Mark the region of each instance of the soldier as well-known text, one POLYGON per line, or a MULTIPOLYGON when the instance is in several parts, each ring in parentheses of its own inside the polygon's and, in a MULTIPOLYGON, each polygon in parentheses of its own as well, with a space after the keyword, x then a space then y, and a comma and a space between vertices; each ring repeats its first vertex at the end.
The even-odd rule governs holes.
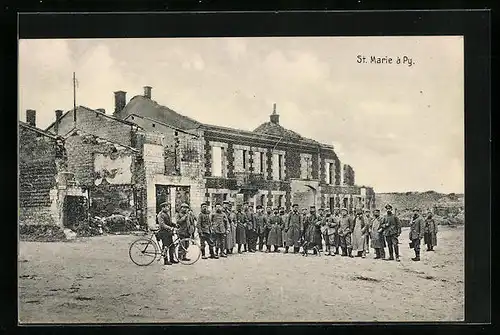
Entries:
POLYGON ((410 224, 410 230, 409 234, 410 244, 410 248, 413 248, 415 253, 415 257, 411 259, 414 261, 420 261, 420 246, 421 240, 424 235, 424 224, 423 219, 420 215, 418 208, 414 208, 413 212, 413 216, 411 217, 410 224))
POLYGON ((228 220, 229 230, 225 236, 225 241, 226 255, 232 254, 234 246, 233 235, 233 228, 234 230, 233 223, 233 217, 231 214, 231 204, 228 200, 223 202, 223 207, 224 213, 225 213, 228 220))
MULTIPOLYGON (((178 232, 178 237, 181 239, 193 237, 195 225, 194 226, 193 216, 189 212, 189 205, 186 203, 181 204, 179 213, 177 213, 176 218, 176 222, 179 227, 178 232)), ((187 257, 186 252, 189 246, 186 242, 178 248, 178 255, 180 260, 188 261, 191 260, 187 257)))
POLYGON ((255 216, 255 220, 256 222, 259 246, 259 251, 263 251, 263 247, 267 238, 266 234, 267 228, 267 219, 263 212, 263 209, 261 205, 257 205, 257 213, 255 216))
POLYGON ((432 211, 428 211, 427 216, 424 223, 424 242, 427 246, 427 250, 425 251, 434 251, 434 246, 437 246, 437 240, 438 226, 436 222, 433 218, 433 216, 432 211))
POLYGON ((334 255, 339 255, 340 239, 338 232, 340 225, 340 212, 338 208, 334 208, 333 219, 333 229, 334 233, 333 238, 333 246, 335 249, 334 255))
POLYGON ((201 245, 202 259, 206 259, 205 250, 207 243, 209 247, 210 258, 212 259, 215 258, 214 251, 214 244, 212 239, 213 237, 212 224, 210 214, 208 210, 208 203, 203 203, 201 207, 201 211, 198 217, 197 224, 198 233, 200 238, 201 245))
MULTIPOLYGON (((283 223, 285 223, 288 215, 286 214, 285 209, 284 207, 280 207, 279 210, 279 214, 281 218, 283 223)), ((279 246, 287 247, 286 246, 287 235, 284 229, 282 229, 282 245, 279 246)))
POLYGON ((213 230, 215 235, 216 249, 215 254, 216 254, 215 258, 223 257, 227 257, 225 252, 226 248, 225 243, 226 245, 226 234, 230 231, 228 218, 224 212, 220 203, 217 202, 215 212, 211 215, 211 219, 213 226, 213 230))
POLYGON ((365 248, 365 239, 366 227, 365 218, 361 209, 356 209, 356 215, 354 219, 354 227, 352 233, 352 249, 356 251, 356 257, 360 257, 364 258, 366 257, 365 248))
POLYGON ((284 226, 287 238, 287 241, 285 249, 285 253, 288 253, 289 247, 293 246, 293 252, 298 254, 300 247, 300 239, 303 233, 303 220, 301 215, 298 210, 298 204, 293 204, 292 208, 292 212, 288 215, 284 226))
POLYGON ((394 253, 396 256, 396 261, 400 262, 399 255, 399 243, 398 238, 401 233, 401 226, 399 218, 392 213, 392 207, 389 203, 385 207, 388 215, 384 216, 382 224, 384 236, 385 236, 388 247, 389 253, 389 258, 384 260, 394 260, 394 253))
POLYGON ((365 251, 368 255, 370 247, 369 246, 371 225, 372 219, 370 215, 370 211, 369 209, 365 209, 364 212, 365 219, 365 223, 368 225, 366 234, 365 235, 365 251))
POLYGON ((279 214, 279 209, 275 208, 272 215, 268 221, 271 227, 267 240, 267 246, 269 251, 271 250, 271 246, 274 246, 274 252, 279 252, 278 247, 282 245, 283 241, 282 240, 282 232, 283 222, 281 217, 279 214))
POLYGON ((266 213, 264 215, 266 219, 265 234, 264 232, 265 240, 266 252, 270 252, 270 249, 268 248, 267 241, 271 227, 269 220, 272 216, 273 215, 272 210, 272 208, 268 206, 266 209, 266 213))
POLYGON ((320 207, 318 211, 318 219, 321 223, 320 224, 319 231, 320 229, 321 242, 318 246, 319 250, 322 251, 323 247, 324 234, 325 226, 325 221, 326 213, 324 208, 322 207, 320 207))
POLYGON ((383 234, 383 229, 381 228, 382 220, 380 216, 380 210, 374 208, 373 216, 370 233, 371 239, 371 247, 375 249, 375 255, 374 259, 381 259, 385 258, 385 240, 383 234))
POLYGON ((256 252, 257 246, 257 226, 256 219, 253 207, 252 206, 248 206, 247 222, 248 228, 247 232, 250 232, 249 247, 249 251, 253 253, 256 252))
POLYGON ((236 244, 236 226, 237 228, 236 219, 236 213, 234 208, 233 207, 233 202, 230 202, 229 207, 230 209, 230 213, 229 220, 231 223, 231 230, 232 236, 231 240, 232 242, 232 246, 230 250, 232 255, 233 252, 233 249, 236 244))
POLYGON ((169 214, 170 212, 170 204, 165 202, 160 205, 161 209, 157 216, 157 223, 159 226, 159 237, 162 242, 162 248, 165 249, 169 246, 168 251, 168 257, 167 254, 167 250, 164 250, 164 265, 170 265, 178 263, 174 256, 175 251, 175 247, 173 244, 173 239, 174 229, 178 226, 173 223, 169 214))
POLYGON ((340 239, 340 243, 342 251, 342 256, 348 256, 352 258, 352 250, 351 237, 351 233, 353 229, 353 222, 352 218, 348 214, 348 210, 344 206, 341 210, 340 224, 339 227, 338 232, 340 239))
POLYGON ((325 215, 324 234, 323 234, 325 242, 325 247, 327 252, 328 252, 327 256, 335 256, 335 253, 332 253, 332 248, 334 245, 334 237, 336 229, 336 221, 335 223, 334 218, 331 214, 329 210, 328 210, 325 215))
MULTIPOLYGON (((306 219, 306 224, 305 239, 307 243, 304 252, 307 253, 307 248, 317 246, 318 248, 321 244, 321 219, 317 215, 315 205, 310 206, 310 212, 306 219)), ((316 248, 312 253, 317 254, 316 248)))
POLYGON ((235 217, 236 225, 236 244, 238 244, 238 253, 242 253, 241 249, 242 245, 245 253, 247 250, 247 243, 246 230, 247 216, 242 211, 242 205, 237 205, 237 211, 235 217))

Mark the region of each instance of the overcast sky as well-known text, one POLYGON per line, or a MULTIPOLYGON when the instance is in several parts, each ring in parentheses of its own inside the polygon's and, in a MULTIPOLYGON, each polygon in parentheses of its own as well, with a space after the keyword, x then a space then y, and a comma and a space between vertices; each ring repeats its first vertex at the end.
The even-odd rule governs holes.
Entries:
POLYGON ((334 146, 342 161, 353 166, 356 174, 356 184, 373 186, 376 192, 421 191, 464 192, 464 110, 463 39, 459 37, 336 37, 300 38, 133 39, 81 40, 21 40, 19 47, 19 117, 24 121, 26 109, 36 109, 38 126, 44 128, 54 120, 56 109, 68 110, 73 107, 72 73, 76 72, 78 81, 77 104, 93 108, 105 108, 107 113, 112 113, 114 106, 114 91, 123 90, 127 92, 127 100, 142 93, 144 85, 152 86, 152 98, 159 103, 202 122, 250 130, 269 120, 272 104, 276 102, 281 125, 303 135, 334 146), (370 56, 393 57, 393 64, 370 64, 370 56), (414 61, 413 65, 395 64, 396 59, 406 55, 414 61), (357 55, 365 55, 367 64, 357 64, 357 55))

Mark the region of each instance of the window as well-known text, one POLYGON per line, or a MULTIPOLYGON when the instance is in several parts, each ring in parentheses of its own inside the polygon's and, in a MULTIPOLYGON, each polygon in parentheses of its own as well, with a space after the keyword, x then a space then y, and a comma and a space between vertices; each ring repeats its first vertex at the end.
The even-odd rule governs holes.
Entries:
POLYGON ((283 195, 279 195, 278 200, 278 205, 279 207, 283 207, 284 205, 283 200, 284 196, 283 195))
POLYGON ((260 166, 260 173, 264 173, 264 165, 265 167, 264 158, 264 154, 265 153, 261 152, 259 154, 260 158, 259 156, 260 166))
POLYGON ((243 170, 245 170, 246 172, 247 166, 247 152, 246 150, 242 150, 242 160, 243 170))
MULTIPOLYGON (((281 180, 282 180, 282 170, 283 166, 282 161, 282 156, 284 155, 278 155, 278 179, 281 180)), ((280 204, 281 206, 281 201, 280 204)))
POLYGON ((223 163, 222 165, 223 157, 223 148, 219 147, 212 147, 212 176, 221 177, 222 177, 223 173, 223 163))
POLYGON ((305 179, 312 179, 312 164, 311 159, 310 157, 306 157, 304 158, 305 162, 305 179))
POLYGON ((328 184, 333 184, 334 170, 334 165, 333 163, 329 163, 328 166, 328 176, 327 174, 328 180, 328 184))

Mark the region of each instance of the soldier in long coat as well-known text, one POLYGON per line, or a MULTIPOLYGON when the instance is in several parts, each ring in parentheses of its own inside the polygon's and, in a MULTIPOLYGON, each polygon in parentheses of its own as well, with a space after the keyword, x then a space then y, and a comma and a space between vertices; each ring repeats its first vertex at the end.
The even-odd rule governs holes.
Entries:
POLYGON ((257 227, 258 245, 259 251, 263 251, 263 248, 265 244, 267 238, 266 234, 268 226, 267 221, 267 219, 263 212, 263 209, 261 205, 257 205, 257 212, 255 216, 256 225, 257 227))
POLYGON ((348 211, 345 207, 341 209, 340 225, 339 226, 338 233, 340 237, 340 243, 342 251, 342 256, 347 256, 352 257, 352 248, 351 237, 352 231, 354 227, 354 222, 352 218, 348 215, 348 211))
POLYGON ((257 225, 255 215, 253 211, 253 207, 249 206, 248 205, 247 214, 247 235, 248 247, 250 252, 256 252, 257 246, 257 225))
MULTIPOLYGON (((307 243, 304 252, 307 253, 307 249, 315 246, 320 247, 321 243, 321 219, 317 216, 315 207, 314 205, 310 207, 310 212, 306 219, 305 235, 305 239, 307 243)), ((318 252, 314 249, 314 255, 318 252)))
POLYGON ((215 237, 216 247, 215 254, 216 254, 215 258, 222 257, 227 257, 225 252, 227 248, 226 247, 226 234, 230 232, 229 221, 220 203, 216 204, 215 212, 211 214, 211 220, 213 225, 213 229, 215 237))
POLYGON ((234 207, 233 209, 233 203, 231 202, 229 206, 230 208, 230 215, 231 229, 232 237, 231 242, 232 240, 232 246, 230 250, 232 255, 234 246, 236 246, 236 226, 237 228, 236 219, 236 212, 234 207))
POLYGON ((400 261, 399 256, 399 242, 398 238, 401 233, 401 224, 399 219, 392 211, 392 207, 389 203, 385 207, 387 212, 386 216, 384 216, 382 224, 384 236, 385 236, 388 247, 389 253, 389 258, 385 260, 394 260, 394 253, 396 257, 396 261, 400 261))
POLYGON ((235 241, 238 246, 237 248, 238 252, 238 253, 242 253, 241 249, 242 245, 244 248, 244 252, 248 251, 247 250, 247 246, 246 227, 247 218, 246 214, 242 212, 242 207, 243 206, 239 205, 237 207, 237 211, 235 215, 236 227, 236 237, 235 241))
POLYGON ((419 212, 419 208, 414 208, 413 212, 413 216, 411 217, 410 224, 410 230, 409 235, 410 243, 410 247, 414 249, 415 257, 411 259, 414 261, 420 261, 420 246, 421 240, 424 235, 424 221, 419 212))
POLYGON ((320 207, 318 211, 318 218, 321 223, 319 229, 321 238, 321 242, 318 246, 319 250, 322 251, 323 249, 323 241, 325 225, 325 219, 326 215, 325 210, 323 207, 320 207))
POLYGON ((303 224, 302 217, 298 210, 298 205, 294 204, 292 207, 292 211, 287 217, 284 227, 285 227, 285 231, 287 235, 287 241, 285 249, 285 253, 289 252, 288 251, 289 247, 293 247, 293 252, 298 254, 300 247, 300 239, 303 233, 303 224))
POLYGON ((338 233, 338 232, 340 225, 340 212, 338 208, 336 208, 335 210, 334 208, 333 219, 333 228, 334 226, 333 243, 332 245, 335 249, 335 255, 339 255, 340 241, 340 237, 338 233))
MULTIPOLYGON (((287 220, 288 215, 286 212, 284 207, 280 207, 279 210, 279 214, 284 224, 287 220)), ((287 234, 283 228, 282 230, 282 247, 286 247, 287 238, 287 234)))
POLYGON ((371 242, 371 246, 375 251, 375 259, 381 259, 385 258, 385 239, 383 235, 383 229, 381 228, 382 220, 380 216, 380 210, 376 209, 373 212, 373 218, 371 222, 371 228, 370 232, 371 242))
POLYGON ((434 251, 434 246, 437 246, 437 241, 438 225, 436 221, 434 220, 433 215, 431 211, 428 211, 426 219, 425 217, 424 226, 424 242, 427 246, 427 251, 434 251))
POLYGON ((271 250, 271 246, 274 246, 274 252, 279 252, 278 248, 283 244, 282 238, 282 234, 283 222, 281 217, 279 214, 279 209, 275 208, 272 215, 268 221, 271 227, 267 241, 268 250, 271 250))
POLYGON ((223 204, 224 213, 225 213, 228 220, 229 230, 225 237, 226 253, 227 254, 232 254, 233 248, 234 248, 233 233, 233 229, 235 229, 233 221, 234 221, 234 218, 231 212, 231 205, 229 201, 224 201, 223 204))
POLYGON ((161 211, 157 215, 157 222, 159 226, 159 231, 158 235, 162 242, 162 249, 169 249, 164 251, 164 265, 171 265, 179 262, 175 259, 175 245, 173 245, 173 237, 174 231, 177 226, 175 223, 173 223, 169 214, 170 210, 170 204, 166 202, 161 204, 161 211))
POLYGON ((370 247, 369 249, 370 244, 369 243, 370 239, 370 235, 371 225, 372 219, 370 215, 370 211, 369 209, 365 209, 364 212, 365 223, 369 226, 367 228, 367 232, 365 235, 365 251, 368 255, 370 247))
POLYGON ((366 258, 365 249, 365 245, 366 241, 365 236, 366 232, 366 227, 365 218, 361 209, 356 209, 356 215, 354 219, 354 227, 352 233, 352 248, 356 253, 356 257, 361 257, 366 258))

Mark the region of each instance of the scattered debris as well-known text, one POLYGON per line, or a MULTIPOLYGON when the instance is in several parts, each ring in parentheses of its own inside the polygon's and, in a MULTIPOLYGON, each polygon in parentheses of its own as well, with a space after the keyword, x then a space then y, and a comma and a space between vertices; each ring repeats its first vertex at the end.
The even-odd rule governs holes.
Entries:
POLYGON ((20 278, 27 279, 36 279, 37 277, 37 275, 33 275, 27 274, 26 275, 22 275, 18 277, 20 278))
POLYGON ((77 237, 77 233, 76 233, 70 229, 66 228, 64 228, 63 231, 65 235, 65 236, 68 241, 73 240, 77 237))
POLYGON ((41 302, 38 300, 29 300, 24 303, 36 303, 37 304, 41 302))
POLYGON ((48 242, 54 242, 67 241, 66 236, 63 230, 60 226, 52 225, 42 225, 44 224, 34 225, 23 224, 19 226, 19 237, 20 241, 25 241, 48 242))
POLYGON ((357 280, 362 280, 376 282, 380 282, 381 280, 369 277, 361 276, 355 276, 354 279, 357 280))
POLYGON ((123 293, 125 294, 121 294, 120 297, 128 296, 132 294, 129 293, 123 293))
POLYGON ((95 300, 95 299, 91 297, 78 296, 74 298, 77 300, 86 301, 91 300, 95 300))
POLYGON ((24 262, 28 262, 28 260, 24 259, 23 260, 19 260, 19 262, 24 263, 24 262))

